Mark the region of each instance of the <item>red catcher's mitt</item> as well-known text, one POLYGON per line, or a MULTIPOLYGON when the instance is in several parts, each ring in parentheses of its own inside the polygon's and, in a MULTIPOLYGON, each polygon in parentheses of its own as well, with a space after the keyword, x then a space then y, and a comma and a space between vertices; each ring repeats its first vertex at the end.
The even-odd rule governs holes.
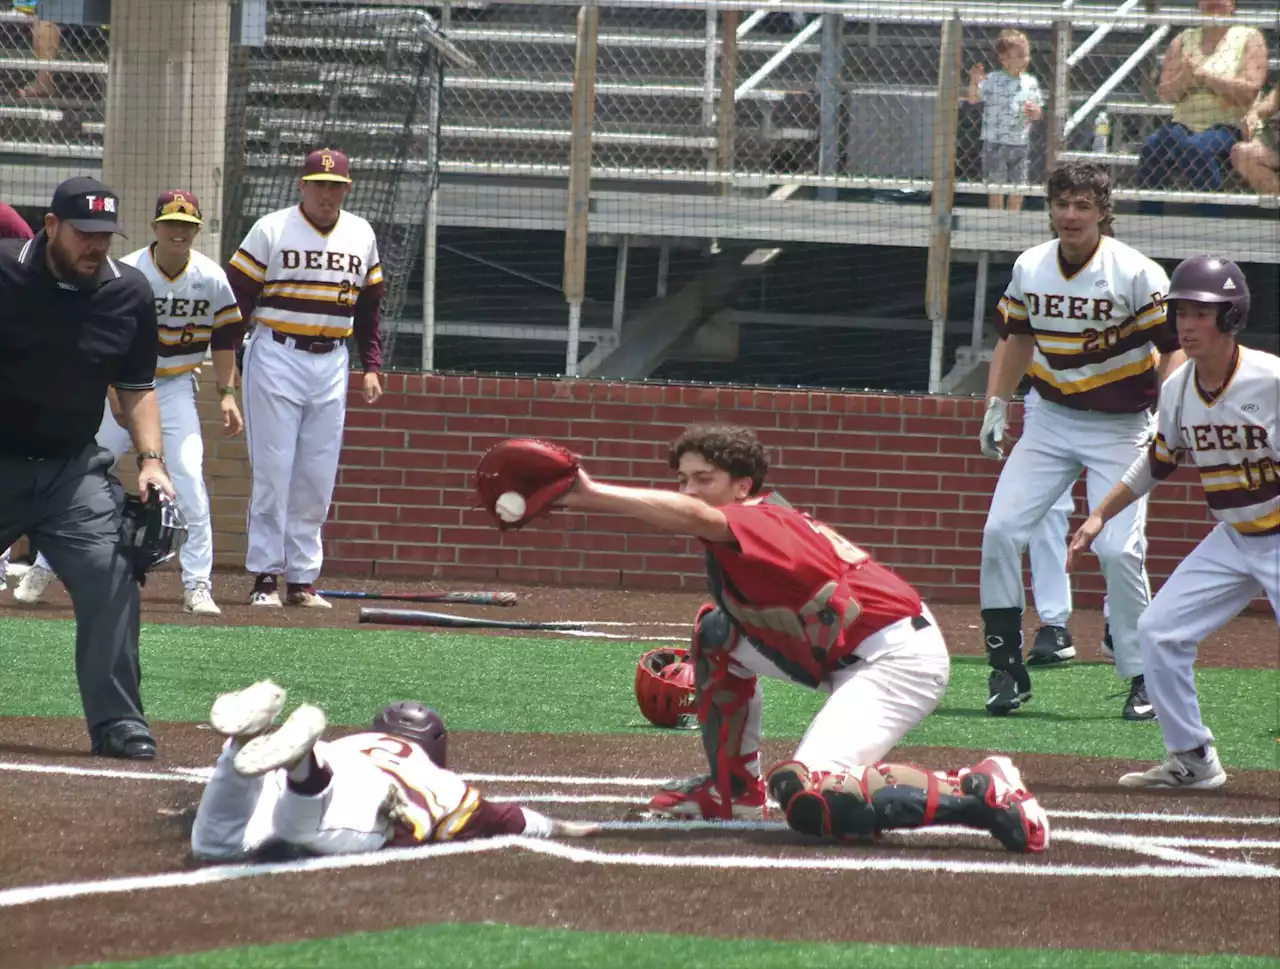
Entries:
POLYGON ((680 648, 661 648, 646 652, 640 659, 635 675, 635 693, 640 708, 647 720, 656 726, 688 729, 696 726, 695 697, 696 693, 694 665, 688 660, 687 650, 680 648))
POLYGON ((541 515, 549 513, 551 504, 569 490, 577 480, 579 466, 578 457, 566 449, 548 441, 533 439, 510 439, 497 444, 482 457, 476 472, 476 489, 483 507, 494 519, 500 529, 519 528, 541 515), (526 500, 526 513, 519 521, 506 522, 499 517, 495 508, 499 496, 514 491, 526 500))

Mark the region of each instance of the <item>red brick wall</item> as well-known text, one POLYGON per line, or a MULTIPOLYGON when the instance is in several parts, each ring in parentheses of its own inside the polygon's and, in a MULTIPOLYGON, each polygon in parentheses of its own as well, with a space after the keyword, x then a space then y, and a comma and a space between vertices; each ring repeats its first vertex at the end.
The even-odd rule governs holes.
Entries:
MULTIPOLYGON (((689 540, 668 536, 625 518, 559 512, 518 532, 499 533, 474 506, 471 477, 480 453, 506 436, 543 436, 583 454, 593 475, 624 483, 670 485, 665 447, 686 424, 710 420, 735 421, 756 428, 775 462, 769 479, 789 500, 835 526, 936 599, 976 601, 982 529, 999 466, 977 453, 982 403, 977 399, 606 383, 586 380, 520 379, 394 374, 381 404, 371 408, 352 395, 339 480, 327 528, 325 573, 690 589, 702 588, 701 553, 689 540)), ((1150 513, 1150 572, 1157 585, 1208 529, 1208 514, 1192 477, 1185 469, 1157 489, 1150 513)), ((1098 605, 1102 580, 1093 564, 1075 580, 1079 603, 1098 605)))

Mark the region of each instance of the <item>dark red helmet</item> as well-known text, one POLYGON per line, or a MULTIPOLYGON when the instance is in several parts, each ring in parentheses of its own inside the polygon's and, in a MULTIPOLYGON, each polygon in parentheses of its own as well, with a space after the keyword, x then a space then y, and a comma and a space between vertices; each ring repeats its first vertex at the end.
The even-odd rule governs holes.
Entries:
POLYGON ((642 656, 636 669, 635 690, 637 701, 644 716, 655 726, 689 728, 696 722, 696 686, 695 668, 688 658, 688 650, 676 648, 662 648, 649 651, 642 656))
POLYGON ((447 731, 440 716, 435 710, 415 701, 398 701, 387 706, 374 718, 372 726, 375 730, 405 739, 417 744, 437 766, 445 768, 447 760, 447 731))
POLYGON ((1218 323, 1221 330, 1227 333, 1237 332, 1245 326, 1250 305, 1250 291, 1244 274, 1234 262, 1206 255, 1187 258, 1175 268, 1170 281, 1170 290, 1167 296, 1169 320, 1173 321, 1176 310, 1174 300, 1185 300, 1204 303, 1220 304, 1218 323))

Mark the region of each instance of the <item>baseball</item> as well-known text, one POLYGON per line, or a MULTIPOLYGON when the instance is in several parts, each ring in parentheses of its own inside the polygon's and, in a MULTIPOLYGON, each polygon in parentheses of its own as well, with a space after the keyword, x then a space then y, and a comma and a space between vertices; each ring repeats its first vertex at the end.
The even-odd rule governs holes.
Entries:
POLYGON ((497 500, 495 507, 498 517, 505 522, 517 522, 526 514, 526 501, 519 493, 512 491, 503 493, 497 500))

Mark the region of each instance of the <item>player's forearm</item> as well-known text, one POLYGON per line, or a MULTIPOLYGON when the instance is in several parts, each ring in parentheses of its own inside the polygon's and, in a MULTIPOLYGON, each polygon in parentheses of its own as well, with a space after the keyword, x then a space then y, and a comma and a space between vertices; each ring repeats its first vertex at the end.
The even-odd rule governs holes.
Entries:
POLYGON ((1104 524, 1109 521, 1134 502, 1149 492, 1156 482, 1151 472, 1149 452, 1145 449, 1141 455, 1130 467, 1097 507, 1092 510, 1091 514, 1099 516, 1104 524))
POLYGON ((576 487, 565 495, 565 504, 578 510, 625 515, 641 520, 665 531, 687 535, 713 542, 731 542, 733 536, 723 512, 699 500, 676 492, 592 483, 588 490, 576 487))
POLYGON ((381 286, 377 292, 367 291, 358 297, 354 312, 353 329, 363 371, 367 373, 381 371, 380 311, 381 307, 381 286))
POLYGON ((129 432, 134 448, 138 452, 161 452, 163 441, 158 395, 154 389, 142 391, 119 390, 118 394, 122 415, 129 432))
POLYGON ((234 349, 218 350, 214 349, 211 353, 217 388, 231 387, 235 386, 236 364, 236 354, 234 349))
POLYGON ((1009 400, 1029 368, 1034 348, 1034 338, 1027 334, 1011 334, 997 342, 989 369, 987 392, 987 400, 997 397, 1003 400, 1009 400))
MULTIPOLYGON (((226 274, 232 290, 235 296, 242 320, 241 326, 246 326, 251 319, 264 284, 251 278, 233 264, 226 268, 226 274)), ((215 336, 219 333, 215 329, 215 336)))
POLYGON ((1162 386, 1168 376, 1184 363, 1186 359, 1185 351, 1179 348, 1162 354, 1156 368, 1157 378, 1162 386))

